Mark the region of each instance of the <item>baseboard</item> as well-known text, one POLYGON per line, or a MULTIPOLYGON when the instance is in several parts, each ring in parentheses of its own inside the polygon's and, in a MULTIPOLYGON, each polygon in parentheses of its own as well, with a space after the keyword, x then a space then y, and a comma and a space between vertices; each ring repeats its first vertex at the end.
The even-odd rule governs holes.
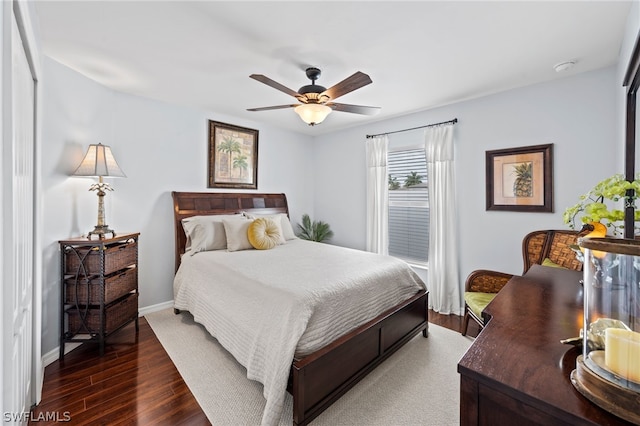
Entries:
MULTIPOLYGON (((44 368, 45 367, 59 359, 59 346, 44 354, 42 360, 44 368)), ((82 343, 70 342, 65 344, 65 355, 82 344, 82 343)))
POLYGON ((147 314, 163 310, 170 308, 173 308, 174 304, 173 300, 169 300, 171 301, 164 302, 157 304, 141 308, 139 308, 139 317, 141 317, 147 314))
MULTIPOLYGON (((153 312, 159 311, 170 308, 173 308, 173 300, 168 301, 157 304, 141 308, 139 308, 138 315, 140 317, 153 312)), ((42 358, 43 368, 56 361, 59 359, 59 346, 44 354, 42 358)), ((66 354, 77 347, 83 343, 76 343, 70 342, 65 344, 65 354, 66 354)))

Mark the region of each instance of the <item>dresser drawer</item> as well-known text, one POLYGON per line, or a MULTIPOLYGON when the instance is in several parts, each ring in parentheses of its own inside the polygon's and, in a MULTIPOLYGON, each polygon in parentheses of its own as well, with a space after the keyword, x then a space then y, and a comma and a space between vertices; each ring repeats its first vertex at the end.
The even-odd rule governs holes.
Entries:
POLYGON ((65 303, 84 305, 89 304, 94 305, 102 303, 108 304, 134 290, 137 289, 137 281, 138 275, 136 266, 129 266, 126 269, 119 271, 104 278, 104 298, 102 301, 100 286, 100 282, 99 278, 95 277, 91 279, 83 278, 76 280, 75 278, 69 278, 65 280, 65 303))
MULTIPOLYGON (((128 322, 136 318, 138 314, 138 293, 131 293, 131 294, 104 307, 104 333, 108 334, 128 322)), ((74 334, 93 333, 99 333, 100 327, 100 310, 98 307, 81 308, 74 308, 68 309, 68 331, 74 334)))
POLYGON ((104 271, 101 267, 101 259, 100 250, 96 248, 84 247, 68 248, 65 252, 65 274, 71 274, 81 276, 88 276, 100 274, 102 272, 107 275, 137 263, 137 242, 132 241, 109 245, 104 250, 104 271))

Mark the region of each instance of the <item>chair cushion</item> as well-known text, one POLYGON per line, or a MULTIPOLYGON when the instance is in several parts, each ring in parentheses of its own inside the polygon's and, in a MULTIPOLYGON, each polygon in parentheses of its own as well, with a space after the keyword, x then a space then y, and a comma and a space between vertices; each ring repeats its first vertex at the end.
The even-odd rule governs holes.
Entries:
POLYGON ((464 292, 464 298, 466 303, 472 311, 478 318, 482 319, 481 313, 484 309, 495 297, 497 293, 468 292, 467 292, 464 292))
POLYGON ((542 266, 554 267, 555 268, 568 269, 554 262, 548 258, 545 258, 542 263, 542 266))

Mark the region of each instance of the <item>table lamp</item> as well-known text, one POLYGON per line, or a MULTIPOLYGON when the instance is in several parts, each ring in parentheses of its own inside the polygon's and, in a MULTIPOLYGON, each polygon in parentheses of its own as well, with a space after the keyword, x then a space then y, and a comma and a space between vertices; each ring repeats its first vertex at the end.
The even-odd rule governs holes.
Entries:
POLYGON ((105 224, 104 209, 104 197, 107 191, 113 191, 110 185, 103 181, 103 177, 127 177, 118 165, 111 151, 110 147, 100 144, 90 144, 84 159, 72 175, 77 176, 98 177, 100 182, 92 184, 88 191, 97 191, 98 201, 98 222, 94 229, 87 234, 87 238, 91 239, 92 235, 96 235, 100 239, 104 239, 106 234, 111 234, 114 238, 116 233, 105 224))

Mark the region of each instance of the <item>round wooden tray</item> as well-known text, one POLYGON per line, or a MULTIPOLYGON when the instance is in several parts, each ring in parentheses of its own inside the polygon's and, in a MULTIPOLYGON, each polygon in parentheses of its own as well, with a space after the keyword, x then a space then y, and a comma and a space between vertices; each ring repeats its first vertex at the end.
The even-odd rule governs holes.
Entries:
POLYGON ((640 424, 640 412, 638 412, 638 406, 640 399, 640 393, 631 390, 611 382, 596 374, 584 364, 583 356, 579 355, 576 361, 576 369, 572 371, 570 378, 573 385, 581 394, 594 403, 609 412, 621 418, 636 424, 640 424))

